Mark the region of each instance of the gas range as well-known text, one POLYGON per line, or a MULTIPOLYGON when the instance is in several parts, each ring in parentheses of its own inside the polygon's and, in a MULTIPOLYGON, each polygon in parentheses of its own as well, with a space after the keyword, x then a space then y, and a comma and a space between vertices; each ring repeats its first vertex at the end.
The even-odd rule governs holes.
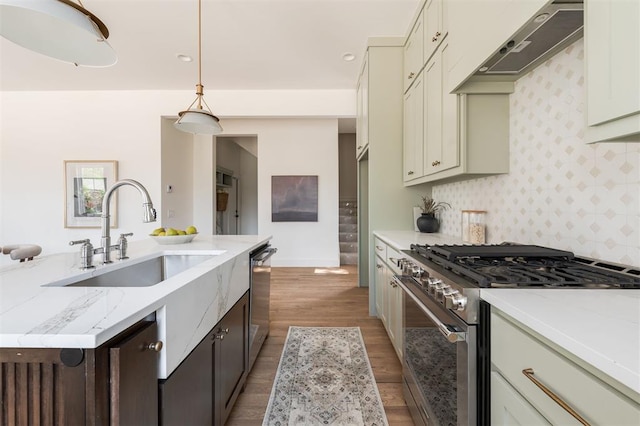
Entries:
POLYGON ((469 323, 476 323, 481 288, 524 288, 575 289, 579 288, 592 289, 640 289, 640 269, 622 265, 576 256, 572 252, 533 245, 523 245, 512 243, 504 243, 496 245, 411 245, 411 250, 403 250, 407 257, 397 260, 403 276, 412 278, 424 294, 445 307, 469 323))

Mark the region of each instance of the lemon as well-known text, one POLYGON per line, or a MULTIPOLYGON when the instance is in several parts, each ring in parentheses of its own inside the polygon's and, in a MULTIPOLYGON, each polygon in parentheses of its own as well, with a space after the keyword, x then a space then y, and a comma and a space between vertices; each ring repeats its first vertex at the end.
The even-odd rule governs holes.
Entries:
POLYGON ((197 230, 195 226, 192 225, 186 228, 186 234, 190 235, 191 234, 197 234, 197 230))
POLYGON ((158 236, 161 232, 165 232, 165 229, 161 227, 162 228, 158 228, 152 231, 151 235, 158 236))

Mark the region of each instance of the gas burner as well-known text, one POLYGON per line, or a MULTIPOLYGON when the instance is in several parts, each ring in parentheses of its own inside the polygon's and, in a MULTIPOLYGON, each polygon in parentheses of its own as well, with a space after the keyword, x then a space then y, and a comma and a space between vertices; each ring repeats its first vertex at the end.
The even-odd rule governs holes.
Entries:
POLYGON ((473 282, 479 287, 506 288, 523 288, 527 287, 538 288, 640 288, 640 274, 637 269, 584 258, 576 258, 572 252, 532 245, 521 245, 510 243, 496 245, 411 245, 411 251, 414 255, 432 262, 473 282))

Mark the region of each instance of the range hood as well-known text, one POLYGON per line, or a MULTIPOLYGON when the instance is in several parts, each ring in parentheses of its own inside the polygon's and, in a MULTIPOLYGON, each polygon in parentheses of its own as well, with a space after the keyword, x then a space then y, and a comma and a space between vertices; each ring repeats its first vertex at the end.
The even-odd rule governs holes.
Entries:
POLYGON ((475 75, 510 76, 515 76, 525 73, 581 37, 583 33, 583 1, 558 0, 551 3, 541 10, 524 25, 520 31, 513 36, 488 60, 476 71, 475 75))

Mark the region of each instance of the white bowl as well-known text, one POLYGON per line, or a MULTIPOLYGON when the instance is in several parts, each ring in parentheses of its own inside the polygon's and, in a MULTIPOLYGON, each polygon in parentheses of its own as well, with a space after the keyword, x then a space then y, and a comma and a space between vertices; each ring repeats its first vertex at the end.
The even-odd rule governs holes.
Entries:
POLYGON ((197 234, 189 234, 185 235, 165 236, 158 236, 150 235, 151 238, 159 244, 164 245, 175 244, 179 244, 190 243, 194 239, 197 234))

